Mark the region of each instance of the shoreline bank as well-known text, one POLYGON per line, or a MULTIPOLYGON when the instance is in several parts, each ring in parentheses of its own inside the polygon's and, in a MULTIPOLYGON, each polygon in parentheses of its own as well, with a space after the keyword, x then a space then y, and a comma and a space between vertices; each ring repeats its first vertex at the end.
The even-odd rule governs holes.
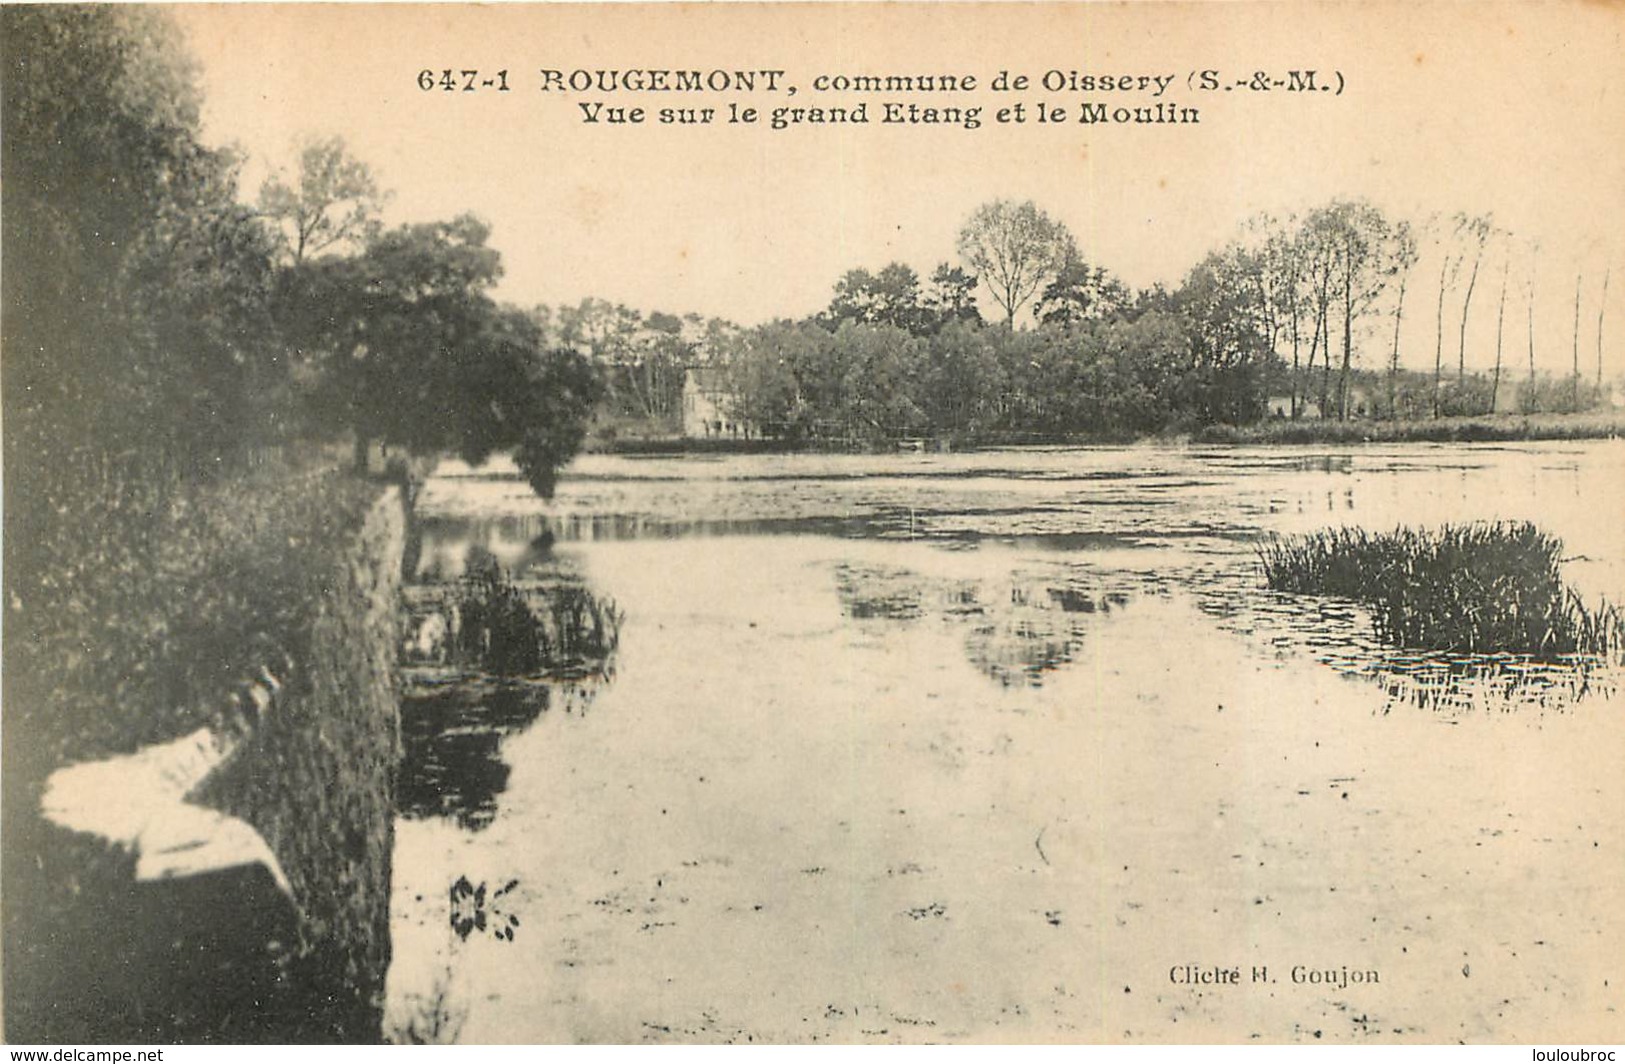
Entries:
POLYGON ((962 439, 950 435, 881 441, 794 441, 786 439, 737 438, 645 437, 593 441, 583 453, 635 457, 642 456, 830 453, 924 453, 984 450, 1023 446, 1120 446, 1145 443, 1291 446, 1376 443, 1459 443, 1602 439, 1625 437, 1625 410, 1613 409, 1570 414, 1503 414, 1416 420, 1268 420, 1245 426, 1212 425, 1194 431, 1127 436, 1011 434, 962 439))
MULTIPOLYGON (((400 748, 396 671, 399 584, 409 516, 400 490, 343 475, 318 489, 294 476, 263 485, 263 497, 198 493, 200 505, 264 511, 251 534, 219 544, 207 567, 220 612, 212 624, 221 657, 137 640, 118 647, 117 669, 154 675, 158 688, 111 689, 83 666, 48 652, 76 632, 116 624, 166 625, 192 576, 160 565, 123 599, 105 599, 89 626, 30 600, 23 616, 39 646, 8 660, 7 701, 23 693, 32 711, 8 722, 6 836, 6 1036, 21 1042, 377 1042, 381 1036, 383 984, 390 957, 388 913, 393 848, 394 776, 400 748), (153 809, 134 837, 64 827, 42 815, 40 798, 47 779, 101 781, 97 766, 142 766, 175 744, 201 713, 221 735, 191 774, 161 769, 155 781, 175 794, 114 794, 104 785, 77 796, 57 788, 56 807, 153 809), (180 869, 155 860, 153 845, 184 825, 206 828, 180 869), (239 863, 227 847, 208 845, 222 824, 270 857, 239 863), (192 662, 197 680, 183 689, 175 663, 192 662), (285 654, 264 681, 265 646, 285 654), (308 499, 308 507, 290 503, 288 491, 308 499), (197 854, 225 853, 212 864, 197 854)), ((244 523, 239 512, 210 513, 210 521, 244 523)))

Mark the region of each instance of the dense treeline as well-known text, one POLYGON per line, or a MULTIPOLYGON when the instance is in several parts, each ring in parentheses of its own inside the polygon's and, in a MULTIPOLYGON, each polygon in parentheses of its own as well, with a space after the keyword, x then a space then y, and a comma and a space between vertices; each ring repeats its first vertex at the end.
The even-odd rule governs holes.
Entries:
POLYGON ((1262 362, 1245 350, 1203 349, 1192 343, 1184 318, 1172 310, 1149 309, 1142 313, 1022 331, 955 321, 930 334, 915 335, 893 325, 846 321, 831 330, 816 322, 778 322, 744 333, 725 357, 741 415, 767 432, 797 438, 845 437, 875 440, 900 436, 947 435, 968 439, 1016 435, 1122 437, 1215 420, 1254 420, 1262 411, 1262 362))
POLYGON ((338 140, 309 142, 294 174, 268 180, 252 207, 239 194, 240 157, 201 144, 195 69, 167 15, 135 6, 5 8, 4 286, 5 424, 10 490, 23 504, 45 492, 71 491, 75 475, 198 476, 292 440, 353 435, 362 453, 371 440, 423 452, 454 450, 477 459, 497 449, 513 449, 540 490, 580 443, 599 377, 578 353, 548 346, 533 316, 499 305, 488 293, 502 270, 485 225, 472 217, 384 230, 377 219, 384 195, 338 140))
MULTIPOLYGON (((654 419, 674 432, 685 367, 712 366, 712 399, 746 432, 796 442, 877 442, 902 437, 937 436, 969 441, 1033 439, 1116 439, 1278 417, 1419 419, 1510 411, 1543 413, 1585 410, 1604 400, 1602 309, 1597 313, 1595 375, 1581 373, 1579 310, 1585 275, 1578 280, 1568 372, 1537 371, 1534 318, 1533 245, 1520 244, 1486 217, 1433 218, 1421 225, 1393 219, 1364 201, 1336 201, 1297 217, 1250 219, 1227 245, 1202 259, 1175 290, 1133 291, 1106 268, 1088 261, 1067 229, 1031 202, 993 201, 974 212, 958 234, 959 264, 940 263, 927 281, 905 263, 849 271, 836 282, 829 306, 813 316, 742 329, 724 322, 649 315, 594 299, 542 315, 558 342, 587 351, 609 380, 607 413, 613 417, 654 419), (1494 370, 1468 369, 1468 326, 1475 290, 1495 290, 1494 370), (1432 354, 1433 372, 1402 368, 1407 292, 1413 311, 1424 286, 1438 323, 1430 350, 1410 353, 1412 364, 1432 354), (1521 288, 1528 349, 1514 354, 1507 296, 1521 288), (978 290, 1000 311, 999 321, 985 322, 978 308, 978 290)), ((1489 363, 1488 352, 1474 351, 1474 367, 1489 363)))
POLYGON ((42 477, 131 459, 197 473, 292 439, 351 438, 360 456, 375 442, 421 452, 455 451, 470 459, 511 450, 540 491, 585 438, 586 412, 679 432, 687 370, 711 366, 712 399, 749 432, 792 440, 1111 438, 1283 417, 1412 417, 1585 409, 1603 396, 1603 315, 1609 278, 1603 271, 1595 320, 1595 373, 1581 351, 1582 309, 1599 286, 1581 270, 1575 281, 1572 343, 1536 354, 1535 304, 1539 247, 1473 215, 1403 222, 1362 201, 1336 201, 1291 218, 1254 217, 1172 289, 1135 291, 1086 255, 1067 228, 1032 202, 990 201, 963 221, 954 261, 923 277, 903 263, 845 273, 821 313, 746 329, 722 320, 637 311, 596 298, 556 309, 503 307, 491 295, 502 269, 487 226, 473 216, 385 229, 379 220, 386 195, 338 139, 309 141, 291 173, 273 176, 248 206, 237 185, 241 159, 200 144, 194 70, 164 14, 149 9, 28 7, 6 9, 5 282, 6 440, 42 477), (1468 370, 1468 328, 1476 297, 1479 316, 1495 311, 1494 369, 1480 350, 1468 370), (1420 305, 1437 323, 1429 350, 1403 351, 1405 317, 1420 305), (1404 369, 1431 357, 1431 375, 1404 369))

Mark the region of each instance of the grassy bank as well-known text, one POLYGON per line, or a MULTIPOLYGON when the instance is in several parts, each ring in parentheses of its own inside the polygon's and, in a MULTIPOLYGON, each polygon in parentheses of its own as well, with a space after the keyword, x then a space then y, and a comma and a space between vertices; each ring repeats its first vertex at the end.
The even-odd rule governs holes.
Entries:
POLYGON ((1625 410, 1600 410, 1573 414, 1493 415, 1406 421, 1364 420, 1343 421, 1327 420, 1271 420, 1248 426, 1214 425, 1194 433, 1193 440, 1203 443, 1283 445, 1304 444, 1384 442, 1405 443, 1444 442, 1477 442, 1614 438, 1625 435, 1625 410))
POLYGON ((378 565, 398 545, 361 539, 382 487, 321 464, 197 480, 109 476, 58 494, 31 497, 25 530, 8 521, 5 681, 5 914, 7 1035, 22 1040, 180 1041, 222 1039, 354 1040, 376 1038, 376 1006, 388 952, 387 915, 393 773, 398 744, 391 677, 395 602, 380 616, 378 565), (228 883, 131 884, 128 856, 45 824, 34 813, 45 776, 63 764, 129 752, 201 727, 270 654, 294 661, 294 681, 245 750, 210 782, 199 800, 248 821, 269 841, 294 888, 297 914, 289 927, 264 919, 265 898, 224 896, 228 883))
POLYGON ((1379 638, 1399 647, 1452 652, 1522 654, 1545 660, 1578 654, 1618 660, 1625 651, 1625 613, 1606 603, 1591 608, 1561 578, 1562 542, 1527 523, 1478 523, 1431 530, 1404 528, 1378 535, 1359 529, 1327 530, 1306 535, 1272 539, 1259 549, 1267 586, 1276 591, 1352 598, 1371 607, 1379 638))
POLYGON ((326 593, 329 577, 319 572, 321 556, 336 556, 379 490, 375 485, 321 467, 222 479, 202 486, 138 479, 109 481, 101 492, 64 495, 44 520, 8 553, 7 676, 9 698, 6 726, 21 739, 8 766, 34 778, 62 763, 124 752, 206 723, 211 708, 253 662, 257 648, 274 643, 293 651, 306 641, 304 621, 314 597, 326 593))

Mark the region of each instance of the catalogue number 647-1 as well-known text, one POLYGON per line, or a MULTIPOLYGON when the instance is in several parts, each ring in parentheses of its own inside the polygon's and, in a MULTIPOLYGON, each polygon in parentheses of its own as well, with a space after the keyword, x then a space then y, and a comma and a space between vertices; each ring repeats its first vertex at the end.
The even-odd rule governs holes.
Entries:
POLYGON ((474 69, 442 69, 438 70, 425 68, 417 76, 417 86, 424 92, 436 91, 451 92, 474 92, 482 90, 501 92, 509 92, 508 69, 493 71, 474 69))

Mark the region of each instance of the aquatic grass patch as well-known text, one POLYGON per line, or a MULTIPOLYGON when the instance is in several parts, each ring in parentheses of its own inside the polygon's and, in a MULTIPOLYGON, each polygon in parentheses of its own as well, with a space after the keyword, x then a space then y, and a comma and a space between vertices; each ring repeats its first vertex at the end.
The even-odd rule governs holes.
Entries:
POLYGON ((580 584, 567 583, 545 588, 520 586, 492 557, 475 560, 442 609, 450 617, 448 657, 452 663, 473 667, 496 676, 576 676, 605 671, 617 646, 624 615, 613 600, 595 595, 580 584))
POLYGON ((1361 602, 1371 611, 1380 640, 1404 648, 1474 654, 1502 653, 1527 655, 1543 662, 1578 654, 1617 662, 1625 650, 1625 614, 1606 601, 1592 608, 1562 578, 1563 542, 1525 521, 1447 525, 1435 530, 1401 527, 1385 534, 1347 527, 1270 539, 1257 549, 1267 586, 1280 592, 1341 597, 1361 602))

